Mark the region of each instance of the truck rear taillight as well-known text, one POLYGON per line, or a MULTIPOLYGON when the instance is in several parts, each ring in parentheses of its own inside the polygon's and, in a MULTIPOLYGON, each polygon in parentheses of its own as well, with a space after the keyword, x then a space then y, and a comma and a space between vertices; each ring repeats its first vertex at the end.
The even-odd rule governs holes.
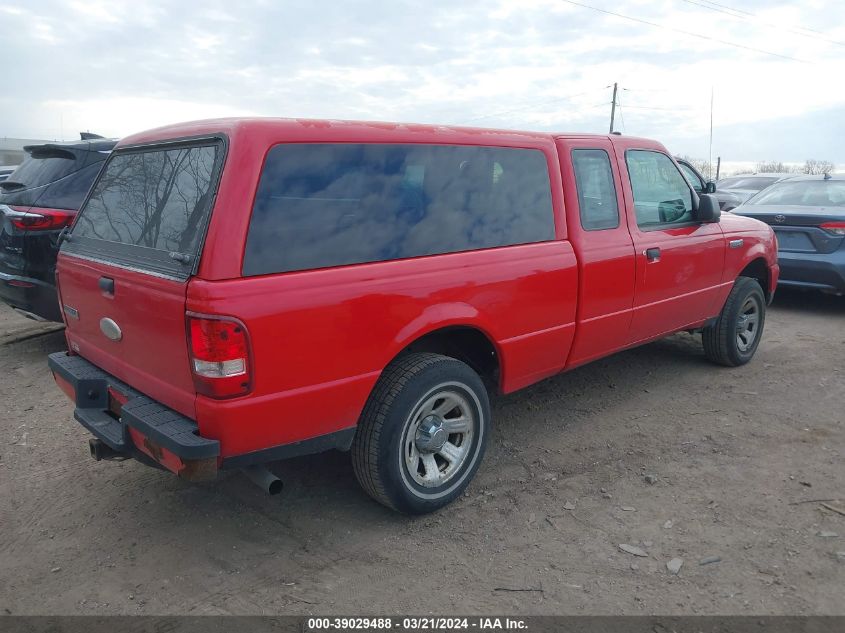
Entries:
POLYGON ((59 230, 68 226, 72 223, 75 214, 73 210, 38 208, 35 211, 20 207, 9 205, 8 209, 5 213, 15 227, 22 230, 33 231, 59 230))
POLYGON ((837 236, 845 236, 845 222, 827 222, 821 224, 819 227, 830 233, 837 236))
POLYGON ((230 398, 248 393, 251 387, 249 340, 245 326, 237 320, 227 317, 205 316, 188 313, 187 319, 190 357, 195 386, 198 393, 214 398, 230 398))

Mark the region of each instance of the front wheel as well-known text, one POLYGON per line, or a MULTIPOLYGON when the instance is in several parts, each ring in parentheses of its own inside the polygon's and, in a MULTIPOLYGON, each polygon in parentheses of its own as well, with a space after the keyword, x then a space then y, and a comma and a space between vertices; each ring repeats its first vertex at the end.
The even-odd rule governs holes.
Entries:
POLYGON ((749 362, 755 353, 761 338, 765 321, 766 302, 762 288, 756 280, 748 277, 739 277, 735 283, 722 310, 715 323, 703 329, 702 338, 705 354, 713 362, 727 366, 738 366, 749 362))
POLYGON ((369 495, 384 505, 408 514, 424 514, 445 506, 461 494, 476 472, 483 456, 489 432, 489 399, 482 380, 467 364, 452 358, 432 353, 415 353, 401 357, 386 368, 364 408, 352 447, 353 466, 358 481, 369 495))

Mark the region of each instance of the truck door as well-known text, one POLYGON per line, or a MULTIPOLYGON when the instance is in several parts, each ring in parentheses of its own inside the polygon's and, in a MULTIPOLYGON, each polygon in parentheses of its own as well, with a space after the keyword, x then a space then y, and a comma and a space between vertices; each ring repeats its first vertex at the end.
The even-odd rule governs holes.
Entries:
POLYGON ((620 349, 626 345, 631 321, 635 278, 635 254, 631 236, 625 219, 621 178, 609 139, 575 139, 557 139, 558 149, 561 159, 569 238, 578 255, 580 276, 576 334, 568 362, 569 366, 582 364, 620 349))
POLYGON ((628 223, 636 253, 636 278, 633 313, 628 339, 631 344, 697 324, 719 312, 718 300, 725 255, 724 235, 719 223, 700 223, 693 218, 693 206, 697 199, 673 160, 666 154, 659 150, 616 147, 620 169, 626 169, 629 179, 625 188, 628 223))

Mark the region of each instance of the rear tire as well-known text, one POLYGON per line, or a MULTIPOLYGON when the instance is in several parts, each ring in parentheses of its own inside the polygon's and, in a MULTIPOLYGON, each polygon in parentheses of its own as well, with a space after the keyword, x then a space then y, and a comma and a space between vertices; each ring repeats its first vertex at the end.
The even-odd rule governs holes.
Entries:
POLYGON ((397 511, 409 514, 422 514, 434 511, 448 504, 462 493, 478 469, 487 443, 490 415, 488 394, 481 379, 467 364, 452 358, 432 353, 413 353, 399 358, 386 368, 365 405, 351 449, 355 475, 364 490, 377 501, 397 511))
POLYGON ((766 303, 762 288, 756 280, 748 277, 738 277, 716 322, 702 330, 702 340, 706 358, 721 365, 733 367, 742 365, 750 361, 756 351, 762 336, 765 321, 766 303))

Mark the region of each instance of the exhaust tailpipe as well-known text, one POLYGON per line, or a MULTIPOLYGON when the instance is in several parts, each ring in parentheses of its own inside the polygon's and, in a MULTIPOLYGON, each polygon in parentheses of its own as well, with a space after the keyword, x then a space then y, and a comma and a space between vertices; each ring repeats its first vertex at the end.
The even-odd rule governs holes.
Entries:
POLYGON ((91 456, 96 461, 116 459, 125 459, 126 455, 117 451, 116 451, 100 440, 92 437, 89 441, 89 448, 91 456))
POLYGON ((273 495, 279 494, 282 490, 283 486, 283 482, 264 466, 260 465, 254 465, 243 468, 243 471, 251 480, 254 483, 268 494, 273 495))

